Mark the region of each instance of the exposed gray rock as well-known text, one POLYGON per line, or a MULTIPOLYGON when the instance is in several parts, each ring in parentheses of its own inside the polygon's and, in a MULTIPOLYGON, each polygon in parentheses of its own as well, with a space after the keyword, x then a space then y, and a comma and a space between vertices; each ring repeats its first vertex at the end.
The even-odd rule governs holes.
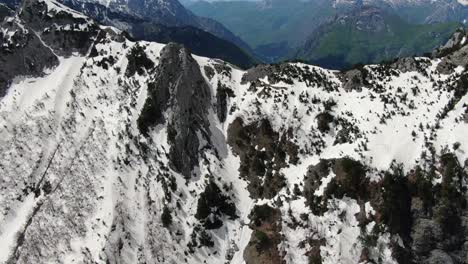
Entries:
POLYGON ((48 10, 47 3, 34 0, 26 0, 23 4, 19 17, 23 20, 25 24, 33 30, 47 45, 53 49, 56 54, 63 56, 70 56, 75 52, 85 55, 89 50, 100 30, 98 25, 88 19, 79 16, 75 16, 71 13, 62 11, 48 10))
POLYGON ((99 27, 95 24, 87 19, 67 12, 61 11, 56 12, 48 10, 46 3, 34 0, 27 0, 23 2, 21 12, 16 16, 11 9, 3 5, 0 6, 0 20, 4 20, 2 27, 6 33, 0 33, 0 62, 5 65, 10 65, 0 71, 0 98, 4 96, 9 85, 15 77, 22 76, 40 76, 46 68, 51 68, 58 65, 58 59, 56 55, 69 56, 76 52, 82 54, 86 54, 90 49, 99 31, 99 27))
POLYGON ((11 35, 4 35, 0 31, 0 65, 8 65, 8 67, 2 67, 0 70, 0 98, 6 94, 8 87, 14 78, 20 76, 39 76, 43 74, 44 69, 53 67, 58 65, 58 59, 50 48, 45 46, 36 34, 24 27, 19 20, 13 17, 9 17, 11 21, 3 23, 2 28, 11 35))
POLYGON ((242 81, 243 84, 250 82, 258 82, 258 80, 263 78, 268 77, 270 82, 275 83, 281 81, 290 82, 289 78, 294 77, 299 77, 298 67, 292 65, 287 63, 280 63, 282 64, 260 65, 248 70, 243 76, 242 81), (286 73, 295 73, 290 75, 286 73))
POLYGON ((391 68, 398 70, 402 72, 418 71, 418 72, 425 69, 429 65, 429 61, 427 60, 428 61, 421 59, 417 59, 413 57, 404 57, 406 58, 401 58, 399 59, 395 62, 391 64, 391 68))
POLYGON ((464 29, 459 29, 445 45, 437 49, 433 52, 433 56, 438 58, 442 58, 442 60, 439 64, 437 68, 441 73, 445 74, 449 74, 455 68, 458 66, 466 67, 468 64, 468 35, 464 29))
POLYGON ((340 130, 339 130, 336 135, 334 143, 334 145, 347 143, 351 141, 350 137, 351 133, 350 129, 344 128, 340 130))
POLYGON ((234 96, 234 94, 232 90, 228 87, 219 82, 218 85, 216 99, 217 97, 216 110, 217 116, 219 120, 221 123, 225 122, 227 115, 228 98, 234 96))
POLYGON ((343 83, 343 85, 344 89, 348 91, 354 90, 361 91, 365 81, 365 77, 361 69, 354 69, 349 71, 348 71, 343 74, 339 75, 339 78, 340 76, 343 83))
POLYGON ((282 168, 288 166, 288 163, 296 164, 299 160, 298 155, 298 146, 289 140, 292 133, 286 133, 281 136, 278 132, 274 131, 269 121, 266 119, 249 124, 245 124, 241 118, 237 118, 229 125, 228 132, 228 144, 232 146, 234 153, 239 156, 241 163, 239 170, 240 176, 246 179, 249 183, 247 188, 253 198, 263 198, 272 199, 285 185, 285 179, 283 174, 279 172, 282 168))
POLYGON ((453 70, 455 68, 458 66, 466 67, 468 64, 468 46, 463 46, 456 50, 442 59, 437 68, 440 72, 446 74, 450 74, 453 70))
POLYGON ((325 90, 332 91, 337 88, 336 83, 331 82, 323 75, 322 71, 314 69, 307 65, 296 64, 292 63, 280 63, 282 64, 260 65, 255 67, 247 71, 242 77, 241 83, 244 84, 251 82, 252 88, 261 83, 260 79, 267 77, 270 83, 274 83, 283 82, 287 84, 292 84, 296 81, 303 82, 308 86, 312 86, 315 85, 321 87, 325 90))
POLYGON ((435 57, 442 57, 447 55, 455 50, 459 49, 463 45, 467 44, 465 38, 465 43, 463 43, 463 39, 467 36, 467 34, 463 28, 459 28, 446 43, 432 52, 432 56, 435 57))
POLYGON ((200 140, 198 137, 199 133, 206 141, 210 142, 209 122, 207 118, 208 107, 210 107, 211 99, 210 90, 200 70, 199 66, 188 51, 180 45, 171 43, 165 46, 161 52, 161 59, 153 83, 149 84, 148 91, 148 96, 138 122, 139 128, 144 134, 148 134, 150 128, 162 123, 167 119, 168 125, 168 136, 171 146, 169 155, 173 169, 182 174, 186 177, 190 177, 192 169, 198 164, 200 140))
POLYGON ((425 255, 431 251, 436 246, 436 240, 441 239, 442 232, 439 225, 436 224, 433 220, 422 218, 414 220, 414 225, 412 231, 413 245, 412 245, 414 252, 418 255, 425 255))
POLYGON ((214 69, 212 67, 208 66, 204 66, 204 70, 205 74, 208 78, 210 80, 214 77, 215 73, 214 69))
POLYGON ((243 256, 246 264, 284 264, 285 262, 278 246, 281 240, 281 213, 279 209, 271 207, 265 204, 266 205, 255 206, 249 216, 251 220, 250 228, 254 230, 252 233, 250 240, 246 248, 245 248, 243 256))
POLYGON ((223 62, 217 62, 219 63, 215 63, 214 66, 215 69, 218 74, 223 75, 227 77, 231 77, 231 74, 232 68, 227 65, 227 63, 223 62))
POLYGON ((317 125, 319 130, 323 133, 325 133, 329 131, 330 129, 330 123, 333 122, 334 118, 329 112, 323 112, 316 116, 317 121, 317 125))
POLYGON ((242 83, 244 84, 250 82, 252 82, 265 77, 266 76, 267 76, 273 72, 272 68, 268 65, 260 65, 248 70, 242 77, 242 83))
POLYGON ((310 197, 313 196, 315 191, 319 188, 321 184, 321 180, 329 175, 331 169, 332 161, 326 160, 321 160, 318 164, 310 166, 309 167, 304 179, 304 193, 306 197, 310 197))

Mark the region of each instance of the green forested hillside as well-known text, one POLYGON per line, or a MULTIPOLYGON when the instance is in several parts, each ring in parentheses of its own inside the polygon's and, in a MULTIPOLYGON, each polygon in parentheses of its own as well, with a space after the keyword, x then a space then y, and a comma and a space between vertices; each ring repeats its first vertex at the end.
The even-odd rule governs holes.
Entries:
POLYGON ((297 52, 294 57, 329 68, 346 68, 358 63, 375 63, 401 56, 421 55, 444 43, 460 25, 456 23, 445 23, 416 25, 407 23, 399 17, 372 8, 361 10, 345 16, 338 17, 334 21, 320 27, 297 52))
POLYGON ((220 22, 249 44, 258 54, 267 59, 275 60, 280 59, 284 59, 294 48, 298 46, 324 21, 334 15, 334 10, 329 1, 321 0, 314 0, 307 2, 296 0, 281 1, 277 0, 269 2, 234 1, 222 2, 214 2, 210 3, 202 1, 196 2, 188 5, 188 8, 193 12, 198 15, 212 18, 220 22))
POLYGON ((275 62, 288 59, 302 59, 323 66, 331 68, 342 68, 358 63, 374 63, 400 56, 422 54, 445 42, 460 24, 455 22, 422 24, 415 21, 420 21, 428 13, 425 7, 413 7, 403 12, 391 11, 387 6, 372 7, 366 6, 358 8, 339 9, 332 6, 332 1, 324 0, 312 0, 308 1, 292 0, 284 1, 273 0, 260 2, 244 1, 210 2, 199 1, 188 5, 189 9, 198 15, 212 18, 221 22, 229 29, 249 44, 261 58, 268 62, 275 62))

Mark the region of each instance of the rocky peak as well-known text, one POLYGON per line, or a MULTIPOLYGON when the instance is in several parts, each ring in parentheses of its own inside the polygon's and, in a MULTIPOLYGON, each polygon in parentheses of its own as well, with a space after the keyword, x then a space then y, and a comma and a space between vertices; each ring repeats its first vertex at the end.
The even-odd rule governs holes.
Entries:
POLYGON ((174 169, 189 178, 191 173, 199 158, 198 152, 202 139, 209 142, 210 138, 209 131, 209 123, 207 117, 209 107, 211 103, 211 97, 210 90, 204 78, 201 73, 199 66, 188 51, 180 45, 171 43, 164 47, 161 52, 160 65, 156 70, 156 74, 153 81, 149 85, 148 91, 149 95, 138 121, 139 128, 142 133, 147 134, 149 130, 159 124, 163 124, 167 120, 168 131, 170 144, 170 158, 174 169))
POLYGON ((468 35, 464 29, 458 29, 454 34, 447 42, 446 44, 439 48, 433 51, 432 56, 436 58, 441 58, 442 62, 438 65, 438 69, 442 72, 447 73, 458 67, 466 67, 468 64, 468 60, 466 56, 468 49, 468 35))
POLYGON ((446 43, 440 47, 434 50, 432 55, 436 57, 443 57, 459 49, 468 44, 468 34, 465 30, 464 28, 459 28, 446 43))

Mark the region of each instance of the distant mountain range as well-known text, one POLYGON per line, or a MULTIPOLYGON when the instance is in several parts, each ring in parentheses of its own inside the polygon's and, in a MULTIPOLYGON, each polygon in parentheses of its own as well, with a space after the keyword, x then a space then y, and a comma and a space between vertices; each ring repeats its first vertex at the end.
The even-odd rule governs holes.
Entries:
POLYGON ((312 0, 308 1, 294 0, 286 1, 275 0, 253 1, 213 2, 200 1, 188 3, 187 7, 199 16, 206 16, 219 21, 232 31, 243 39, 266 61, 274 62, 289 59, 302 58, 322 66, 344 66, 354 62, 371 63, 397 56, 422 53, 427 52, 446 41, 449 35, 464 23, 468 17, 468 7, 455 0, 443 0, 439 1, 423 0, 312 0), (361 25, 372 22, 374 18, 390 28, 379 30, 379 37, 364 32, 355 27, 358 22, 363 29, 374 25, 361 25), (367 7, 371 7, 380 15, 369 20, 363 16, 361 11, 367 7), (332 50, 332 47, 342 47, 353 50, 354 54, 348 55, 346 59, 340 54, 343 50, 332 50), (347 35, 339 30, 346 29, 353 35, 349 43, 340 43, 347 40, 339 38, 347 35), (330 46, 327 42, 332 41, 331 36, 336 36, 337 41, 330 46), (325 44, 327 48, 317 48, 325 44), (362 42, 365 48, 359 48, 362 42), (347 25, 338 26, 341 22, 347 25), (382 38, 388 43, 381 42, 382 38))
POLYGON ((410 24, 395 14, 386 12, 379 8, 363 6, 343 15, 339 15, 332 21, 321 26, 309 37, 304 45, 300 47, 294 57, 328 68, 340 69, 347 68, 359 63, 371 63, 380 62, 398 57, 413 55, 420 55, 438 46, 452 35, 460 24, 454 22, 427 24, 410 24))
MULTIPOLYGON (((51 0, 24 0, 20 9, 12 10, 0 3, 0 189, 0 263, 5 264, 288 264, 468 264, 468 32, 458 30, 446 44, 426 57, 406 57, 384 64, 362 65, 342 72, 296 62, 260 65, 244 71, 218 59, 193 55, 183 45, 131 40, 126 32, 97 22, 84 14, 51 0)), ((338 16, 327 29, 341 23, 355 37, 366 34, 391 43, 392 26, 407 27, 381 9, 363 7, 348 16, 338 16)), ((189 34, 206 31, 183 26, 174 28, 161 27, 169 39, 197 38, 189 34)), ((133 27, 149 25, 148 30, 156 29, 156 23, 136 20, 138 16, 124 9, 116 11, 133 27)), ((344 34, 340 39, 329 43, 354 42, 351 35, 344 34)), ((105 3, 94 3, 85 10, 92 14, 92 6, 109 10, 105 3)), ((144 32, 153 38, 162 32, 144 32)))
POLYGON ((218 37, 229 41, 243 48, 249 47, 239 38, 226 28, 220 23, 212 19, 197 16, 187 9, 177 0, 111 0, 107 1, 101 0, 62 0, 63 4, 76 6, 89 3, 98 4, 105 6, 110 10, 130 14, 155 23, 167 26, 192 26, 208 32, 218 37))
POLYGON ((236 34, 243 39, 260 55, 267 61, 276 61, 283 58, 288 54, 292 52, 292 48, 298 46, 304 41, 307 36, 311 35, 318 26, 329 18, 334 16, 335 12, 329 0, 311 0, 314 2, 306 2, 298 0, 281 1, 277 0, 256 2, 248 1, 216 2, 211 3, 203 1, 196 2, 187 6, 191 10, 197 15, 209 17, 219 21, 236 34))
POLYGON ((468 1, 462 0, 436 0, 438 1, 430 0, 335 0, 333 5, 337 8, 355 8, 363 5, 379 7, 387 11, 398 13, 403 18, 409 22, 416 23, 456 22, 464 22, 468 17, 468 1))
MULTIPOLYGON (((188 10, 176 0, 161 0, 153 1, 137 0, 113 1, 91 0, 59 0, 58 2, 81 12, 103 24, 115 27, 127 32, 134 39, 139 40, 156 41, 162 43, 176 42, 182 44, 198 55, 222 59, 243 68, 247 68, 259 62, 254 56, 249 46, 220 23, 208 18, 198 17, 188 10)), ((1 2, 13 9, 19 6, 20 0, 2 0, 1 2)))
POLYGON ((156 41, 162 43, 176 42, 182 44, 188 48, 194 53, 199 55, 222 59, 243 68, 247 68, 257 63, 253 56, 249 54, 250 47, 216 21, 195 16, 176 1, 168 1, 169 5, 164 4, 166 0, 162 1, 155 1, 151 6, 153 16, 150 16, 151 12, 147 10, 141 12, 140 7, 134 7, 135 3, 129 2, 125 5, 111 2, 107 6, 97 1, 64 0, 64 4, 89 16, 102 23, 113 26, 126 31, 136 40, 156 41), (202 25, 198 23, 199 21, 208 22, 202 25), (166 20, 161 18, 166 16, 166 20))

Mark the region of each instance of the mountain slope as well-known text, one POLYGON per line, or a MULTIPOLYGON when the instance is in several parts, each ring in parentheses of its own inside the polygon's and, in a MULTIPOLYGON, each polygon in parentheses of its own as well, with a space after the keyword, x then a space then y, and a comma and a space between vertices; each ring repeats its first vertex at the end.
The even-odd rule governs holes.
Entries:
POLYGON ((455 0, 442 0, 438 1, 428 0, 334 0, 334 6, 338 8, 351 10, 363 6, 361 5, 373 6, 398 14, 408 22, 413 23, 423 23, 427 24, 445 22, 455 22, 464 23, 468 18, 468 5, 462 0, 461 1, 455 0))
MULTIPOLYGON (((237 61, 242 60, 240 66, 251 66, 258 61, 252 49, 241 39, 235 35, 218 22, 209 18, 195 16, 194 14, 186 9, 176 0, 167 0, 151 1, 139 0, 117 1, 85 0, 60 0, 59 2, 65 5, 81 12, 104 24, 113 26, 122 30, 129 31, 131 35, 133 30, 139 30, 139 33, 149 30, 163 32, 165 36, 173 34, 178 35, 180 31, 188 32, 196 38, 191 42, 181 43, 188 46, 193 46, 197 52, 209 50, 198 48, 208 44, 213 40, 222 46, 228 46, 227 49, 232 50, 237 49, 230 44, 222 43, 221 39, 229 42, 243 50, 242 52, 236 52, 239 58, 237 61), (202 30, 220 39, 216 39, 198 30, 202 30), (184 27, 184 29, 176 29, 176 27, 184 27), (144 30, 139 28, 144 26, 144 30), (195 28, 190 30, 187 28, 195 28)), ((17 9, 22 0, 2 0, 2 3, 12 9, 17 9)), ((212 56, 213 52, 209 53, 203 53, 201 55, 212 56)), ((152 40, 159 36, 146 36, 152 40)), ((223 59, 232 58, 224 56, 223 59)))
MULTIPOLYGON (((465 231, 468 225, 466 202, 468 105, 467 85, 467 34, 459 31, 446 46, 434 52, 434 58, 405 58, 392 64, 366 66, 346 72, 336 72, 300 63, 264 65, 243 72, 221 61, 192 55, 180 45, 130 41, 113 29, 100 26, 52 1, 36 1, 13 20, 40 40, 34 48, 51 50, 56 65, 44 66, 41 74, 18 73, 0 100, 0 150, 3 155, 0 164, 0 262, 17 263, 297 263, 356 263, 360 262, 403 263, 407 261, 423 263, 463 263, 467 258, 465 231), (85 33, 89 36, 84 44, 74 37, 85 33)), ((8 48, 13 57, 21 59, 23 48, 12 43, 8 48)), ((2 23, 2 41, 12 34, 3 34, 6 23, 2 23)))
POLYGON ((171 27, 190 26, 204 30, 220 38, 233 43, 250 53, 250 49, 248 45, 218 22, 211 19, 196 16, 179 3, 178 0, 160 0, 156 1, 148 0, 136 0, 114 1, 88 0, 63 0, 64 4, 75 7, 89 3, 98 4, 106 7, 112 11, 137 16, 145 20, 158 24, 171 27))
MULTIPOLYGON (((409 1, 371 0, 362 1, 354 0, 327 1, 323 0, 298 1, 263 0, 265 1, 243 1, 213 2, 197 1, 186 6, 197 15, 210 17, 221 22, 247 42, 260 55, 267 61, 275 62, 287 59, 297 59, 296 52, 297 48, 304 47, 300 55, 306 59, 314 58, 313 62, 325 67, 336 66, 342 67, 351 63, 366 63, 379 61, 385 58, 391 58, 401 55, 416 55, 429 51, 446 40, 455 29, 457 22, 461 23, 467 18, 468 6, 463 6, 455 0, 434 1, 428 0, 409 1), (382 14, 384 21, 392 32, 382 32, 376 37, 354 29, 351 25, 341 27, 340 23, 353 23, 342 18, 349 16, 357 16, 360 11, 369 7, 378 8, 382 14), (359 51, 355 50, 354 58, 349 59, 338 54, 330 54, 333 50, 319 52, 334 56, 335 63, 328 63, 333 58, 326 58, 322 65, 322 54, 317 55, 311 46, 321 45, 315 42, 323 41, 325 47, 335 47, 336 43, 332 45, 326 39, 336 38, 338 42, 347 42, 341 37, 347 34, 351 35, 346 37, 354 41, 364 42, 366 47, 359 51), (390 43, 386 48, 383 43, 378 43, 381 38, 390 43), (377 58, 375 54, 384 54, 377 58), (327 34, 334 36, 323 36, 327 34), (366 53, 369 48, 370 52, 366 53)), ((343 50, 354 48, 349 45, 343 44, 343 50)), ((373 23, 364 19, 362 23, 373 23)))
POLYGON ((271 2, 247 1, 232 1, 222 2, 222 1, 210 3, 203 1, 199 1, 186 6, 197 15, 209 17, 221 22, 228 28, 244 40, 259 54, 269 61, 275 61, 283 58, 290 53, 292 49, 302 43, 305 36, 309 35, 324 21, 335 14, 334 10, 329 1, 324 0, 302 1, 298 0, 286 1, 280 1, 276 0, 271 2))
POLYGON ((335 20, 324 25, 311 35, 305 45, 300 49, 295 57, 303 59, 312 63, 335 69, 349 67, 358 63, 375 63, 394 58, 416 54, 420 55, 431 50, 445 42, 459 26, 457 23, 434 24, 428 25, 413 25, 407 23, 397 16, 373 7, 364 7, 337 17, 335 20))
POLYGON ((196 54, 209 57, 222 59, 235 65, 243 68, 247 68, 256 64, 257 60, 245 51, 231 42, 217 37, 210 33, 191 26, 167 26, 153 22, 135 15, 113 10, 100 4, 88 3, 69 3, 70 7, 83 13, 101 23, 124 30, 134 39, 138 40, 155 41, 161 43, 165 43, 174 42, 182 44, 196 54))

